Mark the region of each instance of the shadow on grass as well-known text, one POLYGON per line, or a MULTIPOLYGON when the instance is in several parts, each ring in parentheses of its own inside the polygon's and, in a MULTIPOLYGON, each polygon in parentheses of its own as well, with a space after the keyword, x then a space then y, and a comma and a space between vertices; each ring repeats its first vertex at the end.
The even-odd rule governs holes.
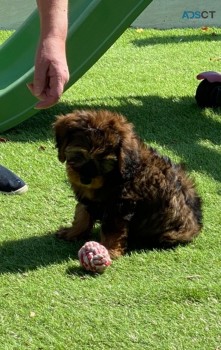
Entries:
MULTIPOLYGON (((56 264, 60 264, 70 260, 78 260, 78 252, 79 250, 85 242, 85 240, 81 240, 73 242, 66 242, 63 240, 56 238, 55 233, 49 233, 44 235, 31 237, 18 240, 8 241, 1 243, 0 248, 0 275, 11 273, 17 274, 18 273, 23 273, 56 264)), ((77 277, 82 279, 99 277, 100 274, 84 270, 80 265, 76 266, 69 266, 65 272, 71 278, 77 277)), ((147 252, 155 250, 160 251, 173 251, 178 247, 158 247, 148 246, 145 248, 131 245, 126 254, 129 256, 134 252, 139 253, 147 252)), ((93 231, 93 239, 99 242, 99 229, 95 228, 93 231)))
MULTIPOLYGON (((196 42, 202 42, 215 41, 220 42, 221 35, 220 33, 216 33, 215 29, 211 28, 207 30, 203 30, 199 27, 198 32, 198 33, 193 35, 193 34, 180 31, 176 31, 177 35, 167 35, 167 31, 163 31, 165 35, 156 35, 156 33, 152 36, 147 37, 143 38, 138 38, 134 40, 132 40, 133 45, 137 47, 150 46, 162 44, 164 45, 169 44, 178 44, 182 45, 183 43, 196 42)), ((169 32, 170 34, 170 29, 169 32)))
POLYGON ((14 241, 7 241, 2 243, 0 247, 0 258, 1 262, 0 267, 0 274, 9 273, 22 273, 42 267, 50 265, 57 263, 61 263, 70 259, 78 259, 77 253, 83 243, 80 241, 72 243, 63 241, 56 238, 54 234, 50 233, 43 236, 32 237, 14 241))
MULTIPOLYGON (((79 250, 85 242, 85 240, 81 240, 74 242, 66 242, 56 238, 54 234, 51 233, 41 236, 27 238, 16 241, 8 241, 1 244, 0 249, 0 257, 1 261, 0 268, 0 275, 9 274, 23 274, 37 269, 46 267, 55 264, 59 264, 67 262, 71 259, 72 261, 77 260, 78 262, 78 266, 74 265, 70 265, 64 270, 68 277, 73 278, 78 278, 82 279, 95 278, 103 274, 101 273, 96 273, 88 271, 81 267, 78 258, 78 252, 79 250)), ((178 244, 175 246, 170 247, 148 246, 145 247, 141 246, 134 246, 132 244, 124 256, 130 257, 133 253, 140 254, 156 251, 154 252, 173 252, 180 247, 184 248, 195 244, 196 238, 193 242, 185 244, 178 244)), ((99 238, 96 237, 96 228, 92 238, 99 242, 99 238)))
POLYGON ((100 273, 96 273, 88 271, 87 271, 80 266, 76 267, 77 266, 75 266, 68 268, 66 271, 67 275, 72 278, 78 277, 78 278, 82 279, 95 278, 101 275, 100 273))
POLYGON ((163 147, 165 146, 172 151, 176 153, 186 164, 188 169, 207 173, 213 177, 216 181, 221 181, 221 167, 216 166, 221 163, 221 155, 216 146, 220 145, 221 139, 221 116, 220 109, 211 112, 214 117, 208 116, 208 111, 199 109, 196 104, 194 98, 190 97, 175 97, 165 98, 154 96, 133 96, 97 99, 82 100, 81 102, 76 101, 71 104, 60 103, 55 107, 40 113, 20 125, 15 129, 8 132, 5 136, 13 141, 25 142, 39 140, 43 142, 53 137, 52 124, 54 122, 56 115, 68 113, 75 109, 96 108, 104 108, 121 113, 127 116, 128 120, 134 123, 137 133, 148 143, 156 143, 163 147), (113 105, 117 103, 117 107, 113 105))
MULTIPOLYGON (((11 273, 24 273, 28 271, 37 269, 37 268, 60 263, 70 260, 78 260, 78 251, 86 241, 86 237, 72 242, 68 242, 56 237, 56 232, 49 232, 44 235, 30 237, 18 240, 8 240, 0 244, 0 274, 11 273)), ((66 273, 71 277, 77 276, 81 278, 86 277, 84 278, 97 275, 86 271, 79 266, 68 267, 66 273)), ((100 236, 99 233, 100 231, 99 224, 93 228, 93 240, 98 241, 100 236)))

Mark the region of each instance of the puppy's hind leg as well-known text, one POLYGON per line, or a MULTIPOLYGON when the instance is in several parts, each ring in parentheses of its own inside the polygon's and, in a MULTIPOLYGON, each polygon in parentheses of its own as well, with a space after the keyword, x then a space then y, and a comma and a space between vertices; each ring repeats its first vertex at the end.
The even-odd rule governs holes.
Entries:
POLYGON ((177 230, 179 231, 173 230, 163 233, 159 238, 159 244, 165 247, 171 247, 175 246, 179 244, 184 244, 184 245, 190 242, 198 235, 200 230, 200 226, 196 225, 196 227, 188 230, 177 230))
POLYGON ((77 239, 85 238, 89 236, 91 232, 94 223, 93 220, 83 204, 79 203, 76 206, 76 208, 73 222, 71 227, 62 227, 58 230, 56 234, 58 238, 63 239, 69 241, 73 241, 77 239))
MULTIPOLYGON (((164 231, 158 238, 159 242, 164 246, 169 247, 175 246, 179 244, 186 244, 192 241, 197 236, 198 236, 203 226, 202 222, 202 218, 201 199, 194 193, 190 187, 190 190, 185 192, 185 197, 174 197, 172 202, 172 209, 167 213, 168 221, 170 229, 164 231), (170 217, 174 217, 172 221, 170 221, 170 217)), ((190 185, 187 183, 188 186, 192 186, 190 185)))

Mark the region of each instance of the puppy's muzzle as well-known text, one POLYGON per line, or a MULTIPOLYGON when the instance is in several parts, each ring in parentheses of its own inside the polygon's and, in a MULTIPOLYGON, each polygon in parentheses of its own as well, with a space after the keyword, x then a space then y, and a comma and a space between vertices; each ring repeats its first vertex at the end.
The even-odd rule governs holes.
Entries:
POLYGON ((99 175, 99 173, 95 163, 91 160, 90 159, 87 163, 82 166, 79 173, 80 177, 81 183, 85 185, 88 185, 93 181, 91 180, 99 175))

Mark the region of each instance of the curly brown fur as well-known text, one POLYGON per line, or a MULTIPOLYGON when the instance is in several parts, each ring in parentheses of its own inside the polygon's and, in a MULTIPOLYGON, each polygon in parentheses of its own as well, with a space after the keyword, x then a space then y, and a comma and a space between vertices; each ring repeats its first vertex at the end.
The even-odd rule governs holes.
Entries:
POLYGON ((67 115, 58 117, 54 125, 59 160, 66 163, 67 174, 78 203, 76 209, 75 216, 71 227, 61 229, 57 235, 68 240, 73 240, 92 231, 92 227, 98 220, 101 224, 101 242, 109 251, 112 258, 122 255, 129 247, 140 248, 155 247, 159 246, 168 247, 189 242, 198 235, 202 226, 202 220, 201 201, 196 192, 194 183, 186 174, 181 165, 172 163, 169 158, 161 156, 153 149, 147 146, 139 139, 134 130, 133 125, 126 120, 124 116, 105 110, 79 110, 67 115))

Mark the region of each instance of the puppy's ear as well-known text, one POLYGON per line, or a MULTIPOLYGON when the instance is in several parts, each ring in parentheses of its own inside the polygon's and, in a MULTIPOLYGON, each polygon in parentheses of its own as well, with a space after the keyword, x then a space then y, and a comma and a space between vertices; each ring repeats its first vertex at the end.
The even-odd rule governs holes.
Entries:
POLYGON ((137 172, 137 167, 139 163, 139 141, 137 136, 134 132, 133 127, 130 123, 128 123, 125 128, 121 138, 119 156, 119 169, 122 176, 125 181, 129 180, 134 177, 136 170, 137 172))
POLYGON ((66 160, 65 150, 68 143, 69 137, 69 132, 66 121, 66 116, 59 116, 53 125, 53 127, 55 134, 56 148, 58 148, 58 158, 60 162, 64 163, 66 160))

